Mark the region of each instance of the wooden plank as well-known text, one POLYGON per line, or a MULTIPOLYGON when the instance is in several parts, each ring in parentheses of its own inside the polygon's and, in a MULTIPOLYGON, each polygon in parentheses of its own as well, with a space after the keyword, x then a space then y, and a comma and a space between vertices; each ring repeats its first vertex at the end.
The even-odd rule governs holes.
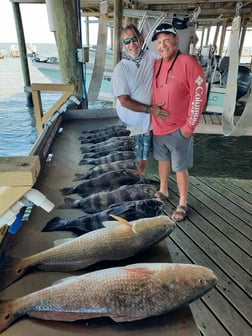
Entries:
MULTIPOLYGON (((217 316, 215 316, 206 304, 203 299, 198 299, 191 303, 190 306, 198 327, 202 335, 213 336, 224 336, 231 334, 226 330, 217 316)), ((166 240, 170 252, 171 250, 171 255, 173 262, 178 263, 184 263, 188 264, 193 263, 181 250, 171 238, 167 238, 166 240)))
POLYGON ((237 180, 232 179, 232 180, 225 178, 218 178, 217 180, 219 184, 223 185, 227 189, 229 189, 231 193, 233 193, 238 196, 242 199, 246 201, 250 204, 252 204, 252 184, 250 187, 249 184, 249 180, 237 180))
POLYGON ((241 189, 246 192, 249 197, 249 201, 250 199, 251 194, 252 196, 252 180, 245 180, 233 179, 232 178, 231 183, 234 185, 240 188, 241 189))
POLYGON ((31 186, 35 183, 40 171, 40 162, 38 156, 26 156, 24 157, 0 157, 0 185, 11 186, 31 186))
MULTIPOLYGON (((252 295, 252 284, 250 283, 251 277, 248 272, 244 270, 241 266, 230 257, 228 248, 225 246, 225 251, 219 246, 216 243, 214 239, 215 237, 208 236, 209 232, 205 235, 204 229, 200 229, 196 226, 196 222, 189 220, 187 220, 182 223, 177 224, 180 229, 197 244, 198 248, 199 249, 203 250, 206 255, 210 258, 214 260, 215 264, 220 268, 224 270, 233 280, 243 291, 252 295)), ((226 244, 226 238, 223 242, 223 244, 226 244)), ((209 227, 212 223, 208 223, 209 227)), ((251 268, 251 265, 246 266, 251 268)), ((251 257, 250 259, 250 265, 251 263, 251 257)))
MULTIPOLYGON (((225 234, 225 229, 221 228, 221 230, 209 221, 209 216, 204 214, 206 213, 204 211, 202 215, 200 214, 190 207, 190 212, 189 219, 197 229, 201 232, 213 242, 219 248, 226 254, 236 262, 247 272, 252 273, 252 267, 251 258, 245 251, 240 249, 240 247, 231 240, 230 240, 229 236, 225 234), (223 234, 222 229, 224 232, 223 234)), ((251 246, 250 241, 247 246, 251 246)), ((198 211, 199 206, 196 210, 198 211)))
MULTIPOLYGON (((190 209, 190 216, 196 216, 197 213, 201 215, 202 218, 198 219, 200 224, 203 217, 214 226, 222 233, 225 235, 228 235, 228 238, 237 245, 248 254, 251 254, 251 241, 248 237, 244 235, 238 230, 237 231, 237 226, 239 227, 240 223, 238 220, 234 222, 238 225, 233 227, 229 224, 231 223, 226 221, 224 215, 224 218, 214 211, 212 210, 217 207, 215 203, 210 203, 210 200, 207 195, 206 195, 193 186, 191 182, 190 187, 189 201, 190 209)), ((172 187, 174 182, 175 181, 170 180, 170 186, 172 187)), ((175 186, 173 188, 175 191, 175 186)))
POLYGON ((178 229, 173 231, 173 232, 167 240, 168 247, 172 258, 173 262, 182 262, 183 258, 181 256, 186 255, 192 263, 202 265, 208 267, 214 271, 218 279, 217 286, 204 296, 202 298, 209 308, 226 329, 230 332, 231 335, 249 335, 251 328, 249 324, 251 319, 251 301, 247 295, 233 282, 233 278, 226 275, 226 272, 221 269, 210 257, 205 254, 206 251, 199 249, 198 245, 185 234, 185 233, 178 229), (180 248, 178 249, 174 249, 174 245, 171 244, 171 240, 180 248))
POLYGON ((194 195, 198 194, 197 198, 198 198, 208 207, 211 201, 211 207, 212 211, 216 213, 220 217, 222 218, 237 230, 241 232, 245 237, 252 237, 252 229, 247 222, 251 221, 251 216, 246 212, 245 212, 237 206, 234 205, 234 204, 214 191, 206 185, 202 183, 194 177, 192 175, 190 178, 190 186, 193 190, 194 195))
MULTIPOLYGON (((29 186, 20 186, 16 187, 4 186, 0 186, 0 215, 2 215, 18 201, 24 196, 26 192, 30 190, 32 188, 29 186)), ((11 223, 4 223, 7 224, 13 224, 11 223)))
POLYGON ((206 178, 200 179, 202 178, 196 178, 199 180, 204 183, 204 181, 206 182, 215 190, 220 194, 231 201, 232 202, 237 205, 245 211, 252 215, 252 194, 251 196, 251 200, 247 201, 243 199, 239 196, 234 193, 238 189, 236 188, 229 188, 230 184, 227 180, 223 180, 222 178, 222 185, 220 180, 215 178, 206 178))

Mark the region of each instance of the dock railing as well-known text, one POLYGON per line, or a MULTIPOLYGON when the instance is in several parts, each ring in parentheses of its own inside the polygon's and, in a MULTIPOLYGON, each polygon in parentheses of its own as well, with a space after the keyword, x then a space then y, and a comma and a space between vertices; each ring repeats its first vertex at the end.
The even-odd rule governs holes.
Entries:
POLYGON ((74 89, 74 85, 70 84, 65 84, 37 83, 33 83, 31 86, 32 91, 32 95, 36 120, 37 129, 39 134, 42 132, 44 125, 49 118, 51 118, 54 113, 60 109, 60 108, 68 99, 73 93, 74 89), (48 111, 44 112, 42 104, 41 93, 42 91, 63 92, 63 94, 54 104, 48 111))

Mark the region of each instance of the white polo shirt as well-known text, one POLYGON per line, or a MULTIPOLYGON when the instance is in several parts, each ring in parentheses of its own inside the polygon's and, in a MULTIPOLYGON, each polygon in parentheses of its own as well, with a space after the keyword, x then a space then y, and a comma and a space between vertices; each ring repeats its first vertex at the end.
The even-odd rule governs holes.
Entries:
MULTIPOLYGON (((121 95, 128 95, 133 99, 139 102, 147 105, 151 105, 151 100, 152 80, 154 68, 154 63, 157 58, 159 58, 158 54, 154 51, 146 49, 138 67, 136 63, 131 60, 123 59, 115 66, 112 76, 112 94, 115 98, 121 95)), ((122 106, 118 98, 116 101, 116 108, 118 116, 131 132, 131 135, 144 134, 152 129, 150 115, 142 112, 136 112, 122 106)))

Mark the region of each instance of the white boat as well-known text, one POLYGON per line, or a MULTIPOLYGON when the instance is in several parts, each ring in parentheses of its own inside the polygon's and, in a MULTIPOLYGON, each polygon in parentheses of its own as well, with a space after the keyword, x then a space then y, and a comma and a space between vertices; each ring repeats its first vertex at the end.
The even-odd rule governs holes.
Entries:
POLYGON ((11 45, 9 51, 9 56, 15 58, 20 56, 19 49, 17 45, 11 45))
MULTIPOLYGON (((49 79, 54 83, 62 83, 60 72, 60 68, 59 59, 56 57, 39 57, 34 53, 32 59, 32 65, 34 66, 49 79)), ((99 99, 107 101, 114 101, 111 93, 111 86, 112 66, 106 65, 104 72, 99 95, 99 99)), ((90 63, 95 59, 91 54, 90 60, 92 61, 89 63, 85 63, 83 71, 84 71, 84 75, 86 83, 86 89, 88 90, 93 70, 93 63, 90 63)), ((109 55, 112 61, 112 54, 109 55)))

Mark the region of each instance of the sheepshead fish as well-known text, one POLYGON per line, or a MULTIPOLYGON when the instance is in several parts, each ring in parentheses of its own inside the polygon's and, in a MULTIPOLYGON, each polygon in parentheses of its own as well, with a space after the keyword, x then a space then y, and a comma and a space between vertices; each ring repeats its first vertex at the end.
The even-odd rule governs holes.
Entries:
POLYGON ((132 137, 128 136, 123 136, 119 137, 112 137, 106 140, 101 142, 102 143, 91 144, 87 144, 88 147, 85 148, 99 148, 99 149, 105 145, 109 145, 109 144, 117 142, 122 143, 130 141, 130 142, 134 142, 134 139, 132 137))
POLYGON ((164 203, 159 199, 145 199, 143 200, 133 201, 114 204, 109 207, 108 209, 103 211, 96 214, 91 214, 87 215, 74 219, 68 219, 56 217, 49 221, 43 229, 42 232, 57 231, 71 231, 78 235, 81 235, 88 232, 104 227, 103 222, 106 221, 111 220, 111 214, 119 216, 129 221, 138 220, 136 219, 153 217, 161 215, 163 209, 164 203))
POLYGON ((102 147, 104 145, 110 144, 112 143, 119 142, 123 143, 129 141, 134 142, 134 139, 130 136, 119 136, 117 137, 112 137, 106 140, 101 142, 101 143, 92 144, 88 144, 89 148, 95 148, 102 147))
POLYGON ((92 178, 97 176, 103 173, 107 172, 111 170, 117 170, 122 168, 126 169, 130 169, 137 170, 138 166, 136 160, 125 160, 117 161, 101 165, 95 166, 97 167, 93 167, 86 173, 77 173, 75 174, 76 178, 72 181, 78 181, 83 179, 92 178))
POLYGON ((88 130, 89 131, 84 130, 81 132, 83 135, 95 133, 95 134, 98 133, 110 130, 114 130, 115 129, 117 130, 126 129, 126 126, 122 124, 120 125, 110 125, 102 127, 101 128, 88 130))
POLYGON ((112 142, 106 143, 108 144, 102 143, 101 145, 93 146, 85 146, 80 147, 81 153, 84 153, 82 154, 93 152, 93 153, 107 151, 111 152, 112 151, 119 150, 120 147, 125 148, 130 147, 130 149, 134 148, 135 146, 135 142, 133 139, 129 138, 128 138, 124 140, 119 139, 112 142))
POLYGON ((106 129, 102 131, 97 131, 94 133, 85 133, 87 134, 82 133, 82 134, 79 138, 79 140, 88 139, 95 139, 96 136, 101 137, 109 135, 116 136, 119 134, 124 135, 128 135, 129 131, 124 128, 117 129, 113 128, 115 129, 106 129))
POLYGON ((213 288, 217 283, 217 278, 211 269, 203 266, 188 264, 150 263, 141 263, 118 267, 109 268, 63 279, 50 286, 17 299, 7 300, 0 304, 0 333, 16 320, 25 315, 36 318, 48 320, 69 321, 83 320, 100 317, 109 317, 116 322, 122 322, 139 320, 154 316, 162 315, 194 301, 201 297, 213 288))
POLYGON ((110 205, 115 203, 128 201, 139 200, 150 198, 152 198, 157 190, 156 186, 149 184, 136 184, 134 185, 124 185, 115 190, 104 192, 100 192, 83 198, 79 200, 75 200, 71 198, 64 198, 65 204, 59 206, 58 208, 81 208, 83 212, 90 213, 96 213, 107 209, 110 205))
POLYGON ((64 195, 77 194, 83 197, 85 197, 91 194, 97 193, 101 191, 111 191, 118 188, 123 185, 128 185, 140 183, 151 183, 143 175, 139 175, 137 171, 128 169, 122 169, 118 170, 110 171, 90 179, 85 180, 81 183, 68 188, 63 188, 59 191, 64 195))
POLYGON ((107 163, 109 163, 117 161, 132 159, 135 159, 136 157, 136 152, 133 150, 129 151, 118 151, 99 158, 82 159, 79 163, 79 165, 83 165, 87 164, 92 165, 99 165, 107 163))
POLYGON ((0 279, 0 289, 3 289, 29 272, 35 269, 45 271, 70 271, 79 270, 94 264, 100 261, 111 260, 119 260, 131 257, 168 236, 175 227, 175 223, 167 216, 159 216, 152 218, 146 218, 137 220, 130 223, 120 217, 116 217, 121 222, 108 222, 107 227, 92 231, 59 245, 28 257, 21 259, 14 258, 6 256, 1 260, 0 267, 1 276, 0 279))
POLYGON ((81 144, 90 143, 96 143, 104 141, 112 137, 119 136, 127 136, 131 133, 130 132, 129 130, 120 130, 118 131, 109 131, 96 134, 88 136, 87 137, 83 136, 79 137, 79 140, 81 140, 81 144))
POLYGON ((83 159, 88 158, 98 158, 117 152, 130 151, 134 151, 135 149, 135 143, 123 143, 125 144, 120 144, 113 146, 115 147, 108 150, 105 145, 103 150, 101 149, 98 151, 93 151, 87 152, 83 154, 83 159))

